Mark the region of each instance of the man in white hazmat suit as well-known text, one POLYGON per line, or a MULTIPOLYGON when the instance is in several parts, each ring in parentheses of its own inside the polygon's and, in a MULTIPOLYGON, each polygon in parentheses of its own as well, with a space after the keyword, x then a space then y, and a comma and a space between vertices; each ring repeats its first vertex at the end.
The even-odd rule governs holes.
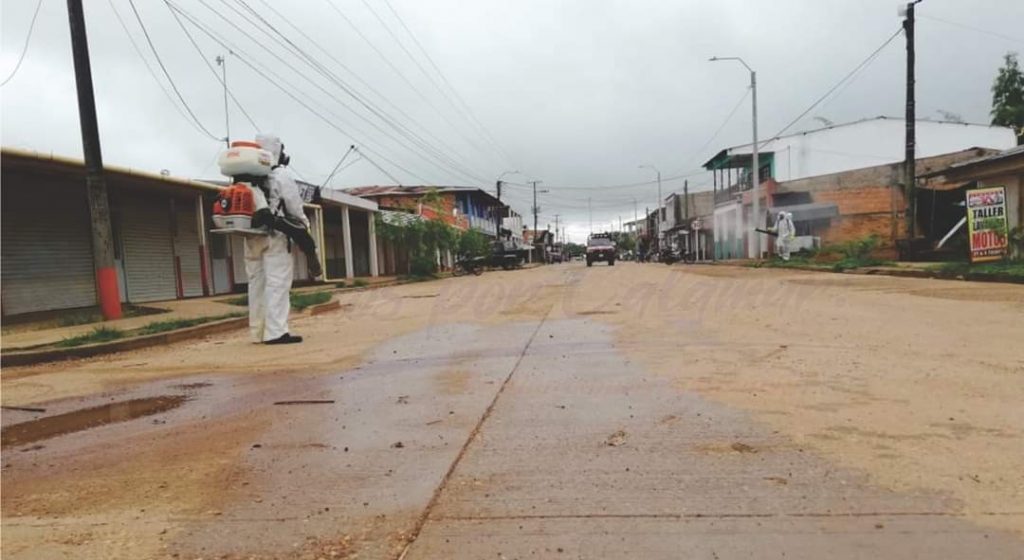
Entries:
POLYGON ((777 233, 776 242, 776 250, 778 255, 785 261, 790 260, 790 255, 792 247, 792 243, 795 239, 795 226, 792 220, 792 214, 788 212, 779 212, 775 226, 772 230, 777 233))
MULTIPOLYGON (((290 308, 289 294, 293 278, 293 263, 288 236, 272 229, 267 236, 250 236, 245 239, 245 262, 248 281, 249 321, 251 336, 254 342, 268 344, 285 344, 302 342, 302 337, 289 334, 288 319, 290 308)), ((270 152, 275 163, 268 179, 268 206, 274 214, 283 215, 308 227, 309 223, 303 211, 303 202, 296 183, 285 166, 290 158, 284 152, 284 145, 275 134, 258 134, 255 141, 264 149, 270 152)))

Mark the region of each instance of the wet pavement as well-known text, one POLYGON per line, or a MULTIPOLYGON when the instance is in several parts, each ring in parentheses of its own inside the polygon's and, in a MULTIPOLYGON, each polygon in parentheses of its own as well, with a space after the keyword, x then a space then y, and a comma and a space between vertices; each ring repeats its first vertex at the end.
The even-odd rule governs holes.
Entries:
MULTIPOLYGON (((4 558, 337 558, 424 559, 609 558, 613 559, 738 558, 1022 558, 1021 536, 975 522, 978 516, 1022 516, 1004 508, 965 514, 965 505, 945 492, 882 487, 868 473, 840 465, 755 417, 750 411, 707 399, 649 368, 623 348, 621 325, 601 321, 620 305, 611 299, 598 306, 561 314, 540 299, 529 302, 534 318, 436 324, 393 337, 369 350, 357 367, 342 367, 328 374, 192 375, 40 404, 46 412, 4 411, 4 558), (61 532, 60 539, 39 539, 51 530, 61 532)), ((708 351, 681 339, 670 354, 679 378, 699 377, 695 354, 708 351)), ((673 346, 673 336, 705 337, 705 327, 694 321, 648 345, 673 346)), ((549 292, 571 289, 583 273, 570 269, 540 286, 549 292)))
MULTIPOLYGON (((712 404, 677 390, 632 365, 615 350, 609 328, 581 320, 546 322, 487 421, 455 469, 405 558, 696 558, 1019 558, 1023 544, 1011 535, 993 533, 957 518, 955 504, 938 495, 897 493, 872 486, 863 475, 839 469, 753 421, 743 412, 712 404)), ((686 355, 680 355, 679 368, 686 368, 686 355)))

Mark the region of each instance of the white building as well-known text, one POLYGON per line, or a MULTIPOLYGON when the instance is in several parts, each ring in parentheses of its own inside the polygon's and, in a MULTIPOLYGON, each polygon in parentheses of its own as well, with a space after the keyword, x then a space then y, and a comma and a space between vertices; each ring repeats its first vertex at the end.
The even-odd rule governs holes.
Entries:
MULTIPOLYGON (((761 142, 759 160, 763 176, 767 166, 769 176, 780 182, 899 162, 905 160, 905 119, 881 116, 787 135, 761 142)), ((926 158, 976 147, 1005 150, 1016 146, 1016 136, 1011 128, 998 126, 942 121, 918 120, 916 127, 916 158, 926 158)), ((749 158, 753 147, 749 143, 724 149, 707 163, 719 161, 723 158, 749 158)))

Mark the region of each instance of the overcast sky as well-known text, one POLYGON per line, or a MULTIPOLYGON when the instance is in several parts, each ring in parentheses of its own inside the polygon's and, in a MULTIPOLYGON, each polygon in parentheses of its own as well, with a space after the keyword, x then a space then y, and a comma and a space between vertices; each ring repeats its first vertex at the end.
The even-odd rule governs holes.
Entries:
MULTIPOLYGON (((229 89, 260 130, 280 133, 293 157, 293 167, 308 181, 321 183, 352 143, 367 154, 330 180, 333 187, 395 183, 481 186, 492 191, 496 177, 511 169, 506 197, 524 217, 531 210, 527 180, 540 180, 541 228, 560 215, 572 238, 580 241, 589 229, 588 198, 596 228, 632 216, 635 197, 641 212, 657 203, 654 184, 614 188, 588 188, 653 181, 654 172, 637 166, 652 163, 668 178, 690 173, 721 148, 750 141, 749 97, 716 136, 712 137, 747 92, 749 76, 739 64, 707 62, 710 56, 741 56, 758 71, 761 136, 776 133, 900 28, 896 2, 885 0, 630 0, 388 0, 312 0, 266 3, 262 0, 170 0, 207 60, 226 54, 229 89), (281 35, 304 53, 295 55, 281 35), (259 24, 246 5, 266 20, 259 24)), ((85 6, 105 163, 200 178, 217 177, 215 159, 221 145, 191 120, 157 63, 128 0, 87 0, 85 6), (137 53, 118 16, 142 54, 137 53)), ((970 122, 988 123, 992 80, 1006 52, 1024 50, 1024 2, 1017 0, 927 0, 918 6, 918 116, 939 118, 939 110, 954 112, 970 122)), ((2 145, 80 157, 81 149, 65 1, 43 0, 22 66, 2 90, 2 145)), ((201 126, 216 138, 225 136, 223 89, 162 0, 133 0, 168 73, 201 126)), ((794 128, 818 127, 817 116, 840 122, 881 115, 900 116, 903 110, 904 42, 900 36, 848 85, 794 128)), ((35 0, 3 0, 0 76, 6 78, 18 62, 36 5, 35 0)), ((229 108, 232 139, 251 138, 257 131, 234 101, 229 108)), ((682 178, 664 182, 664 194, 682 188, 682 178)), ((702 176, 692 176, 691 190, 710 188, 702 176)))

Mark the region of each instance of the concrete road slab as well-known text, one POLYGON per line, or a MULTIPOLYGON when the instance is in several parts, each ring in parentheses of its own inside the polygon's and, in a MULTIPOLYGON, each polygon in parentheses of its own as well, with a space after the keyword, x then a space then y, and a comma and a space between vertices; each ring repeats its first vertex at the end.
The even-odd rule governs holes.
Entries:
MULTIPOLYGON (((957 517, 958 503, 938 493, 898 493, 871 484, 864 474, 837 467, 752 420, 747 413, 711 403, 674 387, 628 362, 614 347, 611 327, 584 320, 562 320, 544 324, 481 431, 448 482, 406 558, 506 558, 551 557, 558 548, 579 558, 765 558, 863 558, 869 556, 906 558, 955 557, 1014 558, 1022 543, 1012 536, 980 528, 957 517)), ((680 354, 679 368, 687 368, 685 352, 680 354)))

